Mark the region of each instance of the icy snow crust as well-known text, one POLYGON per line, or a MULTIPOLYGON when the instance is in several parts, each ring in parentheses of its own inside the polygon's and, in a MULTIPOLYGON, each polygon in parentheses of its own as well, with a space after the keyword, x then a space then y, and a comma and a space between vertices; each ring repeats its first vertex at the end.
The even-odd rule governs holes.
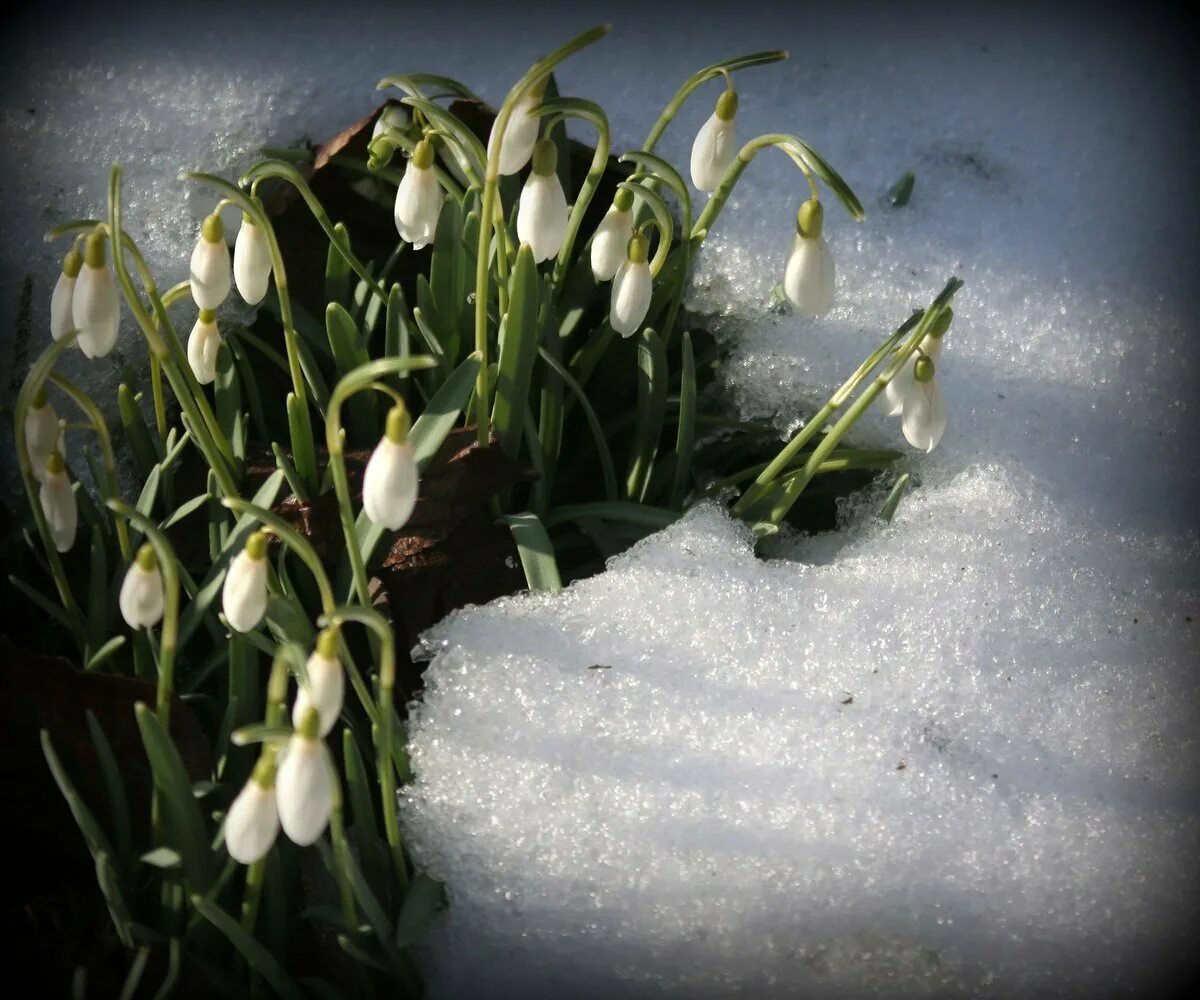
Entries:
MULTIPOLYGON (((803 9, 741 3, 648 18, 644 6, 606 4, 614 37, 577 57, 560 77, 564 91, 599 100, 610 111, 616 149, 637 145, 676 83, 705 62, 774 45, 793 50, 790 63, 739 75, 741 138, 793 127, 847 174, 870 213, 857 227, 830 201, 825 231, 839 268, 835 311, 815 324, 770 309, 803 188, 785 157, 769 151, 750 167, 702 255, 688 303, 732 348, 726 403, 791 431, 875 342, 955 273, 966 280, 938 376, 950 403, 951 425, 890 528, 870 521, 880 496, 846 512, 845 530, 810 540, 780 539, 765 562, 722 511, 706 507, 613 562, 608 572, 556 596, 521 596, 455 615, 429 636, 429 687, 411 731, 416 778, 401 809, 416 858, 446 882, 452 905, 427 954, 437 996, 797 996, 1097 995, 1144 988, 1196 945, 1199 855, 1195 656, 1200 597, 1196 533, 1197 245, 1194 231, 1196 106, 1171 24, 1152 35, 1144 17, 973 5, 803 9), (893 211, 882 194, 906 168, 918 175, 911 205, 893 211)), ((5 34, 0 86, 0 311, 11 323, 24 274, 34 276, 35 338, 41 335, 62 248, 40 249, 44 228, 103 210, 107 163, 126 164, 126 223, 165 287, 182 277, 199 222, 216 197, 175 180, 183 167, 234 175, 260 144, 328 136, 375 105, 374 82, 399 69, 450 73, 497 103, 523 67, 598 15, 546 5, 442 4, 435 22, 424 5, 209 5, 205 12, 140 9, 134 21, 94 7, 5 34)), ((684 108, 658 150, 681 164, 720 87, 714 83, 684 108)), ((106 400, 123 374, 105 361, 71 371, 106 400)), ((870 414, 856 439, 899 443, 897 423, 870 414)), ((135 366, 145 352, 127 318, 118 351, 135 366)))

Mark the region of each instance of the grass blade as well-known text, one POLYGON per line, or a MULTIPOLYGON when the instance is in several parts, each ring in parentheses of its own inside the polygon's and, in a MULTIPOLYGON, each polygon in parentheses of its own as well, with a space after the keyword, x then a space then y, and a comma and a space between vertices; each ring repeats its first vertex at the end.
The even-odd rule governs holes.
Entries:
POLYGON ((529 512, 505 516, 502 521, 509 526, 516 544, 530 591, 541 591, 554 592, 562 589, 561 579, 555 558, 553 545, 545 528, 537 516, 529 512))

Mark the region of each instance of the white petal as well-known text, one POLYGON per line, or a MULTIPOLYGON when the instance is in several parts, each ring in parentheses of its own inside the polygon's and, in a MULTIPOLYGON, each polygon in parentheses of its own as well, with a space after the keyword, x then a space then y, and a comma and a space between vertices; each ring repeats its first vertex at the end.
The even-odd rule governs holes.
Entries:
POLYGON ((905 437, 911 446, 930 453, 941 439, 947 423, 947 409, 936 378, 924 382, 916 382, 916 389, 906 401, 903 412, 902 429, 905 437))
POLYGON ((591 244, 591 265, 594 276, 600 281, 612 280, 620 266, 625 261, 628 243, 633 234, 633 216, 631 211, 623 211, 612 205, 597 228, 591 244))
POLYGON ((315 842, 328 824, 332 806, 332 778, 325 748, 319 740, 309 740, 295 734, 290 740, 279 767, 276 780, 276 805, 281 825, 288 837, 299 845, 306 846, 315 842))
POLYGON ((123 581, 119 595, 119 607, 124 619, 130 627, 134 629, 153 626, 161 620, 164 609, 164 593, 161 572, 157 567, 151 570, 144 569, 135 561, 130 566, 123 581))
POLYGON ((243 864, 250 864, 263 858, 270 849, 278 833, 280 825, 276 804, 276 793, 274 788, 264 788, 252 777, 239 793, 231 805, 225 817, 224 830, 225 845, 231 857, 243 864))
POLYGON ((94 267, 84 264, 76 281, 72 298, 73 319, 79 331, 78 343, 85 356, 93 358, 106 356, 115 344, 119 328, 119 303, 114 277, 107 267, 94 267))
POLYGON ((266 295, 272 266, 267 238, 260 228, 243 219, 236 238, 233 256, 233 275, 239 294, 248 305, 257 305, 266 295))
POLYGON ((368 460, 363 479, 363 508, 370 521, 396 531, 407 522, 416 503, 418 492, 418 474, 411 445, 407 443, 399 444, 384 437, 368 460))
POLYGON ((187 348, 188 361, 197 381, 202 385, 210 384, 215 380, 218 354, 221 343, 221 337, 215 321, 206 323, 198 320, 190 333, 187 348))
POLYGON ((236 555, 230 565, 224 582, 222 595, 223 611, 232 628, 243 633, 253 630, 263 618, 267 603, 267 574, 268 564, 266 558, 255 560, 244 550, 236 555))
POLYGON ((34 476, 40 483, 46 476, 45 463, 52 451, 57 450, 61 454, 65 454, 65 440, 58 416, 52 405, 48 402, 42 407, 31 407, 27 412, 25 424, 25 440, 34 476))
POLYGON ((415 249, 420 249, 433 241, 444 198, 433 168, 420 169, 410 161, 398 187, 394 210, 394 218, 399 235, 415 249))
POLYGON ((192 297, 198 308, 216 310, 228 296, 231 285, 231 267, 229 249, 224 240, 209 241, 201 237, 194 248, 190 263, 190 275, 192 297))
POLYGON ((76 535, 78 512, 74 493, 66 472, 55 475, 46 473, 40 487, 39 494, 40 503, 56 548, 60 552, 66 552, 72 547, 76 535))
MULTIPOLYGON (((902 413, 905 401, 915 390, 915 366, 918 355, 914 353, 907 361, 904 366, 884 389, 882 406, 887 416, 897 416, 902 413)), ((925 335, 919 348, 935 362, 940 355, 942 348, 942 338, 936 338, 931 335, 925 335)))
POLYGON ((517 220, 517 233, 519 241, 530 245, 536 262, 541 262, 555 256, 561 247, 565 236, 568 218, 567 202, 557 175, 531 174, 523 187, 519 202, 517 220))
MULTIPOLYGON (((537 139, 540 120, 538 116, 528 113, 539 104, 536 99, 528 95, 518 103, 510 117, 505 131, 499 154, 499 174, 504 175, 512 174, 521 170, 529 160, 537 139)), ((489 138, 488 152, 490 158, 495 139, 495 125, 489 138)))
POLYGON ((75 328, 72 302, 77 279, 69 277, 64 273, 60 272, 52 294, 50 310, 51 320, 51 335, 55 341, 59 340, 69 332, 75 328))
POLYGON ((308 683, 300 687, 294 704, 292 718, 294 727, 298 728, 310 707, 316 707, 321 723, 320 736, 325 737, 338 719, 344 701, 344 672, 339 660, 326 658, 314 651, 310 656, 306 664, 308 683))
POLYGON ((784 280, 785 293, 801 315, 814 318, 826 313, 832 304, 834 287, 834 261, 823 236, 797 240, 787 265, 784 280))
POLYGON ((693 183, 699 191, 713 192, 736 155, 736 131, 733 119, 724 121, 714 112, 700 129, 694 142, 691 154, 690 169, 693 183))
POLYGON ((648 262, 634 264, 627 260, 618 271, 613 281, 610 304, 610 324, 615 331, 626 337, 633 335, 644 321, 650 305, 653 289, 652 279, 648 262))

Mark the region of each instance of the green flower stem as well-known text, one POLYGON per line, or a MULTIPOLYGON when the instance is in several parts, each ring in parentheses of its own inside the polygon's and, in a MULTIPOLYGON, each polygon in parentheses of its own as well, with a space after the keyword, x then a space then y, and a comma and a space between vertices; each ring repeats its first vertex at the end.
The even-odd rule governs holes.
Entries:
POLYGON ((771 511, 768 520, 774 524, 779 524, 818 469, 841 439, 901 369, 910 357, 915 353, 931 323, 949 303, 963 282, 953 277, 917 323, 912 333, 895 354, 890 363, 861 394, 816 447, 801 470, 790 480, 771 511))
POLYGON ((892 350, 896 345, 923 317, 923 313, 917 312, 898 328, 879 348, 875 350, 833 394, 818 412, 814 414, 761 472, 752 485, 732 508, 733 516, 740 516, 765 494, 774 480, 779 477, 805 445, 824 428, 829 418, 841 408, 865 378, 892 350))
MULTIPOLYGON (((99 442, 108 486, 108 495, 105 499, 120 499, 119 482, 116 463, 109 431, 103 416, 93 400, 80 388, 62 375, 51 372, 48 378, 70 397, 84 411, 99 442)), ((123 558, 128 565, 132 557, 127 527, 123 520, 115 519, 116 531, 120 550, 123 558)))
POLYGON ((35 361, 20 389, 13 410, 16 454, 21 477, 38 534, 43 544, 49 568, 81 652, 87 653, 87 632, 84 618, 74 597, 59 553, 51 535, 40 501, 40 488, 34 473, 26 439, 25 424, 34 399, 52 371, 60 355, 75 343, 78 331, 71 331, 61 339, 49 345, 35 361))
POLYGON ((158 648, 158 674, 156 714, 165 732, 170 733, 170 704, 174 689, 174 663, 178 633, 180 602, 180 587, 177 558, 173 548, 164 534, 153 521, 119 499, 110 498, 106 505, 117 514, 127 519, 145 535, 154 548, 164 584, 164 611, 158 648))
POLYGON ((625 189, 650 207, 654 217, 645 221, 640 228, 653 223, 659 231, 659 238, 654 256, 650 261, 650 270, 653 277, 657 278, 666 262, 673 238, 674 226, 670 212, 662 198, 649 185, 624 180, 618 184, 618 189, 625 189))
POLYGON ((723 61, 704 68, 688 78, 665 107, 654 124, 642 148, 645 152, 652 152, 668 126, 691 94, 706 82, 718 76, 725 75, 728 81, 728 73, 734 71, 759 65, 764 65, 789 58, 786 50, 774 50, 755 53, 723 61))
POLYGON ((350 876, 349 847, 344 824, 344 806, 341 782, 335 763, 326 745, 322 740, 321 749, 325 755, 330 777, 332 800, 330 818, 330 835, 334 850, 336 877, 343 916, 348 930, 352 931, 357 925, 356 907, 350 876))
MULTIPOLYGON (((454 176, 435 159, 432 168, 444 190, 451 192, 460 202, 465 195, 465 191, 454 176)), ((394 145, 400 147, 411 156, 419 140, 414 140, 399 130, 389 126, 383 130, 382 136, 394 145)), ((381 167, 372 169, 364 163, 363 169, 370 174, 392 182, 398 186, 403 176, 403 171, 381 167)), ((339 164, 348 159, 339 154, 336 160, 339 164)), ((353 169, 358 169, 352 162, 346 162, 353 169)))
POLYGON ((403 103, 413 108, 415 113, 424 113, 436 128, 432 130, 453 141, 458 151, 455 158, 467 179, 469 186, 482 187, 481 174, 486 170, 487 154, 482 144, 457 116, 430 101, 414 96, 403 98, 403 103))
POLYGON ((156 429, 161 443, 165 446, 167 431, 165 399, 163 388, 162 365, 158 358, 152 354, 149 357, 153 405, 156 429))
MULTIPOLYGON (((817 471, 817 474, 858 469, 887 469, 896 461, 903 457, 902 453, 889 449, 842 449, 830 456, 817 471)), ((757 463, 714 482, 710 488, 709 492, 732 486, 753 478, 764 470, 769 463, 757 463)), ((775 478, 785 478, 800 471, 800 466, 788 466, 775 478)))
POLYGON ((370 629, 378 640, 380 653, 379 696, 379 731, 377 771, 379 776, 385 831, 395 875, 401 885, 408 884, 408 871, 399 833, 393 753, 393 721, 395 713, 393 702, 395 682, 395 639, 391 627, 381 614, 368 607, 342 607, 326 616, 318 624, 339 626, 347 622, 356 622, 370 629))
POLYGON ((344 459, 344 438, 341 422, 341 409, 346 400, 358 392, 370 389, 374 381, 404 371, 421 370, 437 366, 437 360, 427 355, 414 355, 404 358, 387 358, 375 360, 348 372, 336 385, 330 397, 326 422, 326 445, 342 525, 358 599, 366 606, 371 602, 368 579, 355 525, 355 516, 344 459))
POLYGON ((601 25, 581 34, 547 57, 539 61, 512 87, 498 111, 493 127, 493 140, 488 151, 480 214, 481 221, 476 263, 475 308, 475 328, 476 348, 481 358, 475 393, 475 410, 479 447, 486 448, 489 442, 490 389, 488 380, 489 358, 489 334, 487 318, 489 255, 493 223, 498 211, 499 161, 503 137, 518 102, 566 58, 607 34, 609 26, 601 25))

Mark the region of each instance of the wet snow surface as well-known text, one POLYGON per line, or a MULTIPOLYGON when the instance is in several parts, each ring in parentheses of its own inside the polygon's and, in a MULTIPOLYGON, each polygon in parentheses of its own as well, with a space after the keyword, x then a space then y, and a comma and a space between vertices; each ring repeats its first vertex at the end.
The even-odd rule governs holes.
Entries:
MULTIPOLYGON (((1194 235, 1194 96, 1177 46, 1135 21, 974 6, 897 13, 871 8, 719 20, 702 12, 681 29, 613 9, 614 35, 561 73, 561 87, 610 108, 617 149, 639 145, 658 107, 692 69, 721 57, 777 45, 794 51, 790 63, 740 74, 739 135, 797 130, 843 171, 869 209, 857 227, 830 200, 825 229, 838 266, 837 306, 815 323, 771 309, 803 188, 787 159, 769 151, 751 166, 700 259, 688 303, 733 348, 725 395, 742 414, 792 429, 881 337, 956 274, 965 280, 939 373, 952 421, 939 450, 910 463, 919 480, 890 527, 872 521, 881 496, 847 511, 842 531, 811 539, 777 538, 764 561, 720 508, 703 507, 560 595, 523 595, 454 615, 427 637, 428 688, 410 732, 416 776, 401 809, 417 860, 446 883, 452 904, 426 954, 436 996, 1040 996, 1144 990, 1195 948, 1200 865, 1196 725, 1200 574, 1196 531, 1197 244, 1194 235), (918 177, 910 205, 893 210, 883 193, 908 168, 918 177)), ((456 74, 495 102, 531 59, 586 23, 530 9, 520 24, 450 9, 436 47, 413 35, 395 5, 360 7, 366 28, 332 16, 271 17, 272 47, 175 28, 165 56, 148 47, 157 20, 126 32, 85 23, 64 39, 42 31, 8 68, 0 108, 14 184, 3 187, 3 308, 13 314, 20 274, 52 282, 57 263, 35 243, 49 224, 101 210, 108 161, 126 161, 129 225, 167 284, 181 276, 198 220, 213 202, 174 181, 182 166, 234 171, 260 143, 328 134, 373 106, 376 79, 401 68, 456 74), (513 45, 483 44, 502 30, 513 45)), ((720 87, 713 83, 683 110, 659 149, 680 163, 720 87)), ((899 443, 898 422, 869 414, 856 440, 899 443)))

